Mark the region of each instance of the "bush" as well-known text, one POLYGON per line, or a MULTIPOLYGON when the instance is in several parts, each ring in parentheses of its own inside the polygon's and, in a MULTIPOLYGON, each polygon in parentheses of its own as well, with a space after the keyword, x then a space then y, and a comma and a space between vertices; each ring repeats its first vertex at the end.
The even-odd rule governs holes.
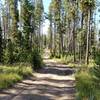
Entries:
POLYGON ((37 70, 43 67, 43 60, 38 50, 36 49, 34 49, 32 56, 32 65, 34 70, 37 70))
POLYGON ((21 50, 19 54, 18 55, 18 59, 20 59, 16 61, 23 62, 27 62, 31 63, 31 57, 32 59, 31 54, 33 52, 25 50, 21 50))
POLYGON ((8 41, 7 47, 4 49, 3 54, 3 62, 7 64, 12 64, 14 60, 13 49, 14 47, 10 39, 8 41))

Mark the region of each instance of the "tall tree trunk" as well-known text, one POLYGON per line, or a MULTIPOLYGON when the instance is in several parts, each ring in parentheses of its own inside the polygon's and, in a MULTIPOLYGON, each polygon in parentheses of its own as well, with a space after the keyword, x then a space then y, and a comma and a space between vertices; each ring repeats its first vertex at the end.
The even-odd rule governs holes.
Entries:
POLYGON ((54 21, 54 55, 55 57, 57 52, 56 49, 56 23, 54 21))
POLYGON ((74 58, 74 62, 76 62, 76 45, 75 47, 76 43, 76 39, 75 26, 75 19, 73 20, 74 24, 73 22, 74 26, 73 24, 73 50, 74 58))
POLYGON ((52 18, 50 21, 50 50, 52 56, 53 50, 53 39, 52 26, 52 18))
MULTIPOLYGON (((82 39, 79 45, 79 58, 81 64, 82 56, 82 49, 83 51, 82 46, 82 39)), ((84 13, 82 11, 81 18, 81 32, 83 29, 83 23, 84 17, 84 13)), ((81 35, 81 40, 83 37, 82 36, 82 32, 81 35)))
POLYGON ((62 55, 64 51, 63 50, 63 33, 61 33, 61 53, 62 55))
POLYGON ((2 54, 3 50, 2 45, 2 35, 1 24, 1 20, 0 23, 0 63, 2 63, 2 54))
POLYGON ((87 35, 86 39, 87 37, 86 46, 86 51, 85 62, 88 66, 89 62, 89 41, 90 29, 90 17, 91 13, 90 15, 90 10, 88 10, 88 17, 87 26, 88 24, 87 31, 87 35))

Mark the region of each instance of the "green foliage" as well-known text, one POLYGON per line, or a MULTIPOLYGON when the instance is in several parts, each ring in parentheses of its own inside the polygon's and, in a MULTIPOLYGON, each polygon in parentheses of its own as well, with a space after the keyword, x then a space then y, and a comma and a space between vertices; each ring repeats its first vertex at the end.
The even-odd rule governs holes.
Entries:
POLYGON ((76 86, 78 93, 78 100, 86 100, 84 99, 89 100, 99 100, 100 98, 100 89, 99 91, 100 87, 100 56, 99 52, 96 52, 95 61, 94 63, 94 60, 91 60, 89 65, 88 66, 90 70, 88 71, 86 71, 86 67, 84 71, 81 71, 76 74, 76 86))
POLYGON ((10 39, 9 38, 8 43, 6 49, 4 49, 3 54, 3 62, 7 64, 12 64, 14 59, 13 50, 13 45, 10 39))
POLYGON ((32 60, 31 54, 32 56, 31 52, 32 53, 31 51, 23 50, 21 50, 18 55, 19 60, 16 61, 22 62, 26 62, 31 63, 31 58, 32 60))
POLYGON ((41 56, 39 51, 36 49, 35 48, 32 54, 32 65, 34 70, 36 70, 40 69, 43 65, 43 60, 41 56))
POLYGON ((5 74, 15 73, 23 77, 28 76, 26 75, 31 75, 32 73, 32 68, 30 67, 28 67, 24 65, 25 66, 17 65, 18 66, 15 65, 10 67, 8 66, 0 66, 0 73, 7 73, 5 74))
POLYGON ((34 15, 35 13, 35 19, 36 23, 35 23, 37 26, 38 28, 39 23, 41 23, 43 13, 44 7, 43 9, 43 4, 42 0, 37 0, 35 10, 34 15))
POLYGON ((28 66, 23 65, 22 67, 22 63, 20 66, 19 63, 16 67, 16 65, 12 66, 0 66, 0 89, 9 87, 10 86, 15 85, 13 84, 23 79, 24 78, 28 77, 28 76, 32 75, 32 68, 28 66))
POLYGON ((24 36, 23 43, 24 50, 25 50, 29 51, 30 49, 30 44, 29 46, 30 41, 30 37, 28 36, 30 36, 31 28, 31 22, 30 24, 31 14, 32 14, 31 11, 31 5, 29 1, 30 0, 25 0, 21 1, 22 3, 22 11, 21 16, 23 24, 23 32, 24 36), (26 14, 26 12, 27 12, 27 13, 26 14))
POLYGON ((93 70, 93 79, 96 87, 99 88, 100 88, 100 65, 98 65, 94 67, 93 70))
POLYGON ((91 74, 90 76, 89 72, 84 71, 83 73, 83 71, 76 74, 76 87, 78 92, 77 96, 77 100, 96 100, 95 87, 93 82, 92 79, 91 74))
POLYGON ((3 63, 6 64, 11 64, 21 62, 29 62, 30 64, 31 60, 31 53, 33 52, 25 50, 24 50, 19 47, 16 47, 16 48, 13 52, 13 47, 15 46, 13 46, 9 44, 7 48, 5 50, 4 48, 3 57, 3 63))
POLYGON ((67 55, 61 57, 62 62, 66 64, 71 63, 73 63, 73 55, 68 55, 66 56, 67 55))
POLYGON ((86 11, 89 9, 96 7, 95 6, 95 0, 81 0, 80 5, 81 10, 86 11))
POLYGON ((96 53, 95 60, 96 64, 99 65, 100 65, 100 51, 99 49, 96 53))
POLYGON ((95 59, 89 59, 89 64, 87 65, 88 64, 83 64, 85 67, 90 68, 94 68, 92 67, 96 66, 96 64, 94 60, 95 59))
POLYGON ((93 78, 95 85, 97 88, 97 89, 100 88, 100 54, 99 50, 96 54, 95 61, 97 65, 92 69, 93 74, 93 78))
MULTIPOLYGON (((9 4, 10 15, 12 20, 11 28, 9 32, 10 32, 10 38, 13 44, 17 46, 18 44, 18 40, 19 42, 18 37, 18 27, 19 17, 17 8, 18 6, 18 0, 8 0, 9 4)), ((15 49, 15 48, 14 47, 14 49, 15 49)), ((13 49, 13 51, 14 51, 14 50, 13 49)))
POLYGON ((6 88, 13 85, 15 83, 23 79, 22 78, 22 77, 17 74, 12 73, 8 74, 2 73, 4 74, 0 74, 0 89, 6 88))

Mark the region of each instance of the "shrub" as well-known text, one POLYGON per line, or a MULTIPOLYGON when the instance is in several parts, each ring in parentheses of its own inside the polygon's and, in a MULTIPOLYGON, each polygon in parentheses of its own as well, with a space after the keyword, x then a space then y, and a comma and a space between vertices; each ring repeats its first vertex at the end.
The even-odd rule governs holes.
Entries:
POLYGON ((34 49, 32 56, 32 65, 34 70, 38 70, 38 69, 42 68, 43 64, 43 60, 38 50, 36 49, 34 49))
POLYGON ((8 43, 6 49, 4 49, 3 54, 3 62, 7 64, 12 64, 14 60, 13 49, 14 46, 13 45, 10 39, 9 38, 8 43))
POLYGON ((19 62, 29 62, 30 64, 31 60, 31 53, 33 52, 25 50, 21 50, 18 56, 19 60, 19 62))

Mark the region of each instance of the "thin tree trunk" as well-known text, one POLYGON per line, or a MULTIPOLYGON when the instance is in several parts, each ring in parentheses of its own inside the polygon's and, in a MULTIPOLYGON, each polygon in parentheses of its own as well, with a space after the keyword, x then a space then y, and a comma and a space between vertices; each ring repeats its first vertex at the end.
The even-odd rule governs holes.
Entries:
POLYGON ((50 50, 52 56, 53 50, 53 40, 52 27, 52 20, 51 18, 50 25, 50 50))
POLYGON ((2 35, 1 24, 1 20, 0 23, 0 64, 2 61, 2 50, 3 52, 2 43, 2 35))
MULTIPOLYGON (((82 58, 82 39, 79 46, 79 58, 81 64, 82 58)), ((81 32, 83 29, 83 22, 84 18, 83 14, 84 16, 83 11, 81 17, 82 17, 81 20, 81 32)), ((82 32, 81 35, 81 40, 83 37, 82 36, 82 32)))
POLYGON ((87 28, 87 41, 86 44, 87 42, 86 47, 86 55, 85 62, 88 66, 89 62, 89 40, 90 28, 90 9, 88 12, 88 19, 87 23, 88 27, 87 28))
POLYGON ((75 43, 76 45, 76 39, 74 38, 76 38, 75 34, 76 36, 75 31, 75 19, 72 21, 74 22, 73 25, 74 23, 73 30, 73 50, 74 58, 74 62, 76 62, 76 48, 75 43))

